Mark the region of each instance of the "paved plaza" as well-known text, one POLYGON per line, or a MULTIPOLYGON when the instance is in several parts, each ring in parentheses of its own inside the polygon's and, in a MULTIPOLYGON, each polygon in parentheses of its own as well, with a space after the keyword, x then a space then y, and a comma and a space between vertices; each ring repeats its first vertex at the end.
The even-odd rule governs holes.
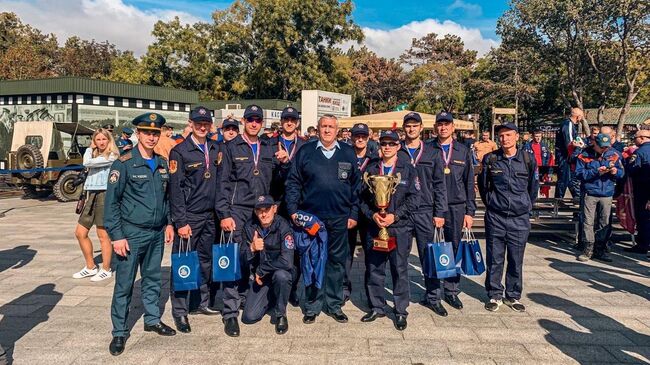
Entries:
MULTIPOLYGON (((190 317, 193 333, 166 337, 143 332, 142 309, 137 282, 132 307, 133 330, 123 355, 113 358, 108 351, 111 327, 109 311, 114 279, 92 284, 89 279, 74 280, 70 276, 84 265, 73 231, 76 223, 75 203, 8 198, 0 200, 0 342, 15 364, 293 364, 495 364, 650 363, 650 265, 644 256, 623 253, 622 244, 614 248, 611 265, 597 262, 578 263, 566 236, 536 234, 531 236, 526 253, 524 269, 524 301, 528 312, 517 313, 504 306, 495 314, 484 310, 483 276, 461 280, 463 310, 458 311, 447 306, 450 315, 443 319, 417 303, 423 294, 420 265, 414 248, 410 268, 412 300, 407 330, 399 333, 387 317, 366 325, 359 321, 367 308, 363 292, 363 259, 357 260, 353 274, 354 296, 343 308, 350 318, 350 323, 340 324, 322 314, 313 325, 303 325, 299 308, 289 307, 289 333, 277 336, 268 316, 256 325, 242 325, 241 338, 229 338, 224 333, 220 317, 190 317)), ((168 249, 163 264, 164 285, 162 302, 165 306, 163 321, 173 326, 168 300, 170 259, 168 249)), ((94 248, 98 250, 99 244, 93 233, 94 248)))

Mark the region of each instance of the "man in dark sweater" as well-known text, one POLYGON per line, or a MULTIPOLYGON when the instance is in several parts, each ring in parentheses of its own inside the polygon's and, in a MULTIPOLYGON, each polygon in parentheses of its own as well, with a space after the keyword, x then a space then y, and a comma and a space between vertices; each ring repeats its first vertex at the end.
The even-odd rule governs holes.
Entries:
POLYGON ((328 235, 328 256, 323 287, 319 289, 312 284, 306 288, 303 323, 314 323, 317 315, 322 311, 331 316, 338 322, 345 323, 348 319, 341 309, 344 303, 343 284, 345 273, 345 263, 349 254, 348 237, 348 229, 355 227, 358 219, 358 193, 360 186, 360 174, 356 165, 357 161, 354 149, 346 144, 337 142, 338 124, 337 118, 332 115, 324 115, 318 120, 319 140, 310 142, 299 149, 292 163, 286 184, 286 201, 287 209, 293 220, 296 221, 296 211, 301 210, 313 214, 324 222, 328 235))

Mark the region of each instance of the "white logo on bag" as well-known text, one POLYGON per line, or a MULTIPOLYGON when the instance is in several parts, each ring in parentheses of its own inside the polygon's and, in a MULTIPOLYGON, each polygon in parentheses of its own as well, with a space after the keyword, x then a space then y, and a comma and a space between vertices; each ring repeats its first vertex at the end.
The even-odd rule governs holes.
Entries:
POLYGON ((220 257, 218 262, 219 266, 221 269, 225 269, 229 267, 230 261, 229 263, 229 258, 225 256, 221 256, 223 257, 220 257))
POLYGON ((479 252, 477 252, 476 251, 475 256, 477 263, 480 263, 482 260, 481 256, 479 252))
POLYGON ((184 279, 188 277, 191 273, 191 272, 190 268, 186 265, 183 265, 179 267, 178 271, 178 275, 182 278, 184 279))
POLYGON ((444 254, 439 257, 439 261, 441 265, 446 266, 448 265, 450 261, 449 257, 445 254, 444 254))

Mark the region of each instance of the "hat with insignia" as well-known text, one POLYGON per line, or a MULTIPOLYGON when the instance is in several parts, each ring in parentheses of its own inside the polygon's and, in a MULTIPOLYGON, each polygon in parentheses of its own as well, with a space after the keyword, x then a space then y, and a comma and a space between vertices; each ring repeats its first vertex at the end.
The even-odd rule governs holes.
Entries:
POLYGON ((299 119, 300 119, 300 114, 296 108, 292 107, 285 107, 282 112, 280 119, 290 118, 299 119))
POLYGON ((453 124, 453 118, 452 114, 444 111, 442 111, 436 115, 436 122, 452 122, 453 124))
POLYGON ((213 122, 210 110, 202 106, 198 106, 191 110, 189 115, 189 119, 194 122, 207 122, 211 123, 213 122))
POLYGON ((127 136, 131 136, 133 134, 133 130, 131 128, 125 127, 123 128, 122 129, 122 133, 126 134, 127 136))
POLYGON ((224 129, 228 127, 234 127, 238 129, 239 129, 239 122, 236 120, 232 118, 231 118, 224 119, 224 120, 221 128, 224 129))
POLYGON ((422 119, 419 113, 415 112, 410 112, 406 114, 403 119, 403 124, 404 124, 410 121, 413 121, 417 123, 422 124, 422 119))
POLYGON ((393 130, 386 130, 388 131, 383 131, 380 136, 380 140, 383 139, 390 139, 395 141, 399 141, 399 136, 397 132, 393 130))
POLYGON ((518 133, 519 133, 518 127, 514 124, 515 123, 507 122, 497 126, 496 125, 494 129, 496 134, 498 134, 503 130, 512 130, 518 133))
POLYGON ((133 119, 132 123, 137 129, 144 130, 151 130, 160 131, 161 128, 166 122, 165 118, 161 115, 156 113, 145 113, 133 119))
POLYGON ((109 129, 107 130, 113 131, 114 129, 114 125, 112 124, 107 124, 102 126, 103 129, 109 129))
POLYGON ((243 116, 246 120, 247 119, 255 117, 262 119, 263 119, 263 109, 260 107, 256 105, 248 105, 245 110, 243 116))
POLYGON ((363 123, 356 123, 351 129, 351 134, 352 136, 359 135, 364 135, 368 136, 369 134, 369 129, 367 125, 363 123))
POLYGON ((596 136, 595 141, 598 146, 602 148, 611 146, 611 138, 608 134, 600 133, 596 136))
POLYGON ((254 207, 255 209, 260 208, 264 208, 272 206, 277 204, 275 200, 269 195, 262 195, 264 196, 259 196, 255 203, 254 207))

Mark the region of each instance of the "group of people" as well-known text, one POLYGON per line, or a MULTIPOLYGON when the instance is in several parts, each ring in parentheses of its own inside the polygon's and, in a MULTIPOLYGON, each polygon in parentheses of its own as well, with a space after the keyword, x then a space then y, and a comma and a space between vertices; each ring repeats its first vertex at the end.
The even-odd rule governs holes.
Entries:
MULTIPOLYGON (((321 312, 344 324, 349 319, 342 309, 354 290, 365 292, 370 309, 360 320, 368 323, 388 314, 384 284, 388 264, 393 285, 394 325, 397 330, 405 330, 411 297, 408 273, 408 259, 414 238, 423 267, 435 231, 443 234, 457 252, 464 229, 471 229, 476 209, 476 189, 485 205, 487 311, 497 311, 503 303, 516 311, 526 311, 521 302, 523 259, 530 228, 529 218, 539 189, 537 146, 519 147, 519 127, 507 122, 494 129, 501 146, 482 155, 477 180, 474 172, 476 155, 472 149, 455 140, 454 118, 444 111, 436 115, 434 140, 423 141, 423 121, 417 112, 406 113, 402 124, 403 140, 394 129, 380 132, 376 150, 371 147, 371 131, 365 123, 354 124, 345 140, 339 140, 338 118, 330 114, 319 118, 316 133, 307 140, 299 136, 300 114, 294 107, 286 107, 281 114, 281 131, 276 135, 262 135, 263 109, 252 104, 246 108, 241 122, 230 118, 223 121, 220 138, 211 138, 214 125, 209 109, 199 106, 190 111, 188 133, 166 153, 156 149, 164 135, 165 117, 156 113, 146 113, 132 120, 137 143, 120 157, 110 134, 98 129, 85 159, 91 172, 85 185, 89 196, 81 212, 77 234, 87 265, 74 276, 100 280, 116 276, 111 311, 113 327, 110 354, 122 354, 130 331, 127 321, 136 273, 140 271, 145 330, 165 336, 191 332, 189 315, 221 315, 227 336, 240 336, 239 320, 246 324, 258 322, 269 312, 277 334, 288 332, 287 305, 302 306, 304 324, 315 323, 321 312), (200 271, 198 290, 176 290, 171 279, 171 303, 175 329, 160 321, 161 264, 164 244, 171 244, 172 256, 187 251, 197 251, 200 271), (213 281, 213 245, 227 241, 237 243, 240 280, 213 281), (379 207, 371 186, 363 181, 373 176, 400 176, 388 205, 379 207), (365 259, 364 288, 352 288, 350 273, 357 244, 361 244, 365 259), (96 224, 103 251, 102 267, 95 266, 87 230, 96 224), (216 291, 222 292, 223 310, 215 310, 216 291), (304 293, 299 294, 299 280, 304 282, 304 293)), ((425 293, 422 304, 441 317, 449 315, 443 303, 461 310, 459 274, 443 279, 424 275, 425 293)), ((631 163, 647 168, 648 161, 640 148, 631 159, 631 163)), ((606 174, 619 177, 619 172, 608 169, 606 174)))

